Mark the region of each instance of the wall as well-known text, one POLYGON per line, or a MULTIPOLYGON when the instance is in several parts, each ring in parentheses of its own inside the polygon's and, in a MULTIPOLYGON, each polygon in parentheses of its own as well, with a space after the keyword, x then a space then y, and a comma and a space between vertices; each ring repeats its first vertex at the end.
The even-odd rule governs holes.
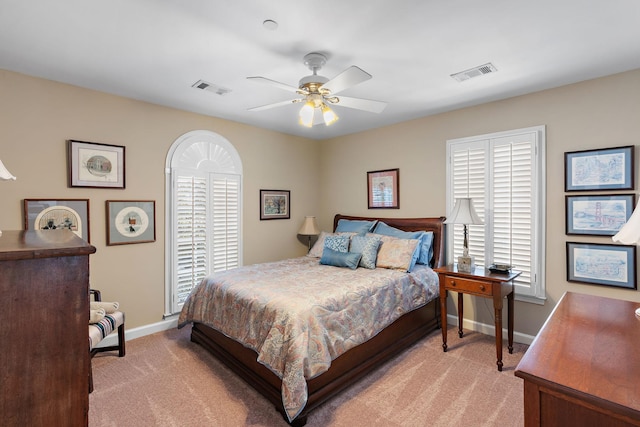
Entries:
MULTIPOLYGON (((640 301, 640 292, 631 290, 566 282, 565 241, 611 243, 608 237, 565 236, 564 152, 639 144, 640 130, 640 69, 620 74, 419 119, 371 131, 324 141, 322 146, 321 169, 322 229, 330 229, 332 217, 335 213, 359 215, 404 217, 445 215, 445 170, 446 140, 538 125, 546 125, 546 171, 547 186, 546 209, 546 281, 547 299, 544 305, 516 301, 515 310, 515 330, 524 334, 535 335, 561 296, 569 291, 640 301), (366 199, 366 171, 400 167, 400 210, 368 210, 366 199)), ((465 297, 465 319, 493 326, 493 310, 490 300, 465 297)), ((451 297, 449 313, 456 313, 451 297)), ((640 153, 640 147, 636 147, 636 158, 640 153)), ((638 180, 636 167, 636 189, 638 180)))
POLYGON ((243 232, 244 236, 243 257, 245 265, 305 254, 307 244, 297 240, 296 233, 305 216, 318 212, 319 203, 315 195, 319 184, 319 158, 320 143, 219 119, 172 109, 0 70, 0 159, 18 179, 12 182, 0 182, 0 229, 23 229, 23 199, 66 199, 77 198, 90 200, 90 241, 98 250, 91 258, 91 285, 102 290, 104 299, 119 301, 126 312, 128 329, 161 321, 164 313, 165 191, 164 167, 168 149, 179 136, 191 130, 202 129, 219 133, 230 141, 239 152, 243 165, 243 232), (126 146, 126 190, 67 188, 66 142, 70 139, 126 146), (105 200, 156 200, 156 242, 106 247, 105 200), (290 220, 259 221, 259 193, 261 189, 290 189, 292 202, 290 220))

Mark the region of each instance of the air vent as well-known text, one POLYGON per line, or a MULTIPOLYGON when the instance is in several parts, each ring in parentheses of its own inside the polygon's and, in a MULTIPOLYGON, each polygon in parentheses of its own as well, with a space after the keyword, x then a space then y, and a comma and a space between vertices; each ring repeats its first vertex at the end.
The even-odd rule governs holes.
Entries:
POLYGON ((487 74, 492 73, 498 71, 492 63, 488 63, 483 65, 475 67, 474 68, 457 73, 451 75, 451 77, 460 82, 476 77, 487 74))
POLYGON ((226 88, 210 83, 206 82, 202 80, 199 80, 191 86, 195 88, 212 92, 218 95, 223 96, 231 92, 231 89, 226 88))

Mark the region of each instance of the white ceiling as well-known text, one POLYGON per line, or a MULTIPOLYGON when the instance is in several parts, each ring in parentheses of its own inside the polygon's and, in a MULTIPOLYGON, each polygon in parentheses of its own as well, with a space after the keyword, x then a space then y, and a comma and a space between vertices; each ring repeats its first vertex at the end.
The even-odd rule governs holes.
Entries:
POLYGON ((323 139, 362 131, 428 115, 634 69, 640 68, 640 1, 636 0, 393 0, 323 0, 224 0, 0 0, 0 68, 17 72, 314 139, 323 139), (251 107, 292 99, 292 93, 245 79, 249 76, 262 76, 293 86, 310 72, 301 60, 305 54, 315 51, 325 53, 329 59, 319 74, 331 78, 353 64, 373 75, 372 79, 344 91, 342 95, 386 101, 389 105, 380 115, 341 107, 334 107, 341 120, 329 127, 322 125, 305 128, 296 123, 300 103, 263 111, 246 111, 251 107), (449 75, 490 62, 499 71, 459 83, 449 75), (224 96, 190 87, 200 79, 232 90, 224 96), (262 23, 269 18, 279 24, 275 31, 266 29, 262 23))

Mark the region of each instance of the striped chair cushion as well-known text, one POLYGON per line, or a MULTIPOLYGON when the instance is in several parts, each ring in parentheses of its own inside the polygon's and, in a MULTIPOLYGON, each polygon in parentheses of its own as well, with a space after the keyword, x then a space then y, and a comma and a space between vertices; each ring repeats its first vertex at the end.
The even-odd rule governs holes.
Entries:
POLYGON ((111 314, 107 314, 99 323, 93 324, 89 324, 89 348, 90 350, 112 332, 117 329, 120 325, 124 324, 124 312, 117 311, 111 314))

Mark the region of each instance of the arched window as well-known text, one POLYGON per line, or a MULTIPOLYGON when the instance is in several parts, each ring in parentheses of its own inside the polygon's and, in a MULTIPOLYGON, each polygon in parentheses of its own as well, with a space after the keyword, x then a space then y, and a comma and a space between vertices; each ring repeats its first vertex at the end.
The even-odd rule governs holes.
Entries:
POLYGON ((165 314, 170 315, 179 312, 192 289, 209 273, 231 269, 242 265, 241 213, 242 167, 240 157, 231 143, 223 137, 213 132, 200 130, 187 133, 178 138, 170 148, 166 162, 166 293, 165 314))

